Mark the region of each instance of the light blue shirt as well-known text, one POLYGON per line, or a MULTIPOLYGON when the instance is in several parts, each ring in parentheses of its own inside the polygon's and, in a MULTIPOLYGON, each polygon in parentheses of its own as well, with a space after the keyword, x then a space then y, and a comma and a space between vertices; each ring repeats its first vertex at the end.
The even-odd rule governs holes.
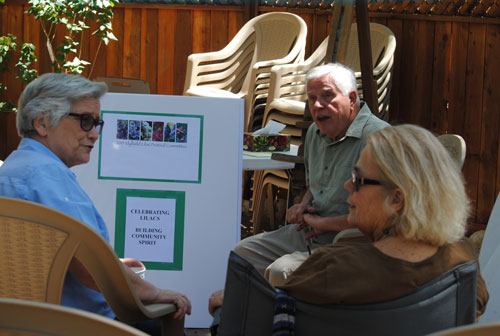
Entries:
MULTIPOLYGON (((51 207, 76 218, 96 230, 109 243, 109 235, 104 222, 91 200, 78 183, 74 174, 56 155, 41 143, 33 139, 23 137, 17 150, 11 153, 0 168, 0 196, 4 196, 26 200, 42 204, 51 207)), ((62 301, 63 305, 88 311, 112 318, 116 317, 100 293, 86 287, 68 272, 64 284, 62 301)))

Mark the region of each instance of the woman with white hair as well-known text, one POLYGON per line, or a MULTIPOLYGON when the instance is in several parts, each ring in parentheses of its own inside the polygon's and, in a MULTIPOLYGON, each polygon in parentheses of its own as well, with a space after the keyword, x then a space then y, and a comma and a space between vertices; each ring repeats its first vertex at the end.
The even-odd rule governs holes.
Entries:
MULTIPOLYGON (((469 212, 469 204, 462 178, 450 156, 435 136, 421 127, 410 125, 400 125, 379 130, 369 135, 366 146, 352 172, 352 178, 343 185, 350 193, 348 200, 349 208, 348 222, 358 227, 370 242, 351 242, 339 243, 317 249, 280 287, 294 297, 307 302, 321 304, 333 303, 358 304, 386 301, 411 293, 426 283, 458 265, 474 259, 472 248, 464 238, 467 217, 469 212)), ((478 279, 477 304, 477 313, 483 313, 489 296, 480 275, 478 279)))
MULTIPOLYGON (((90 199, 78 183, 70 167, 88 162, 95 143, 104 125, 104 121, 100 117, 100 99, 107 91, 106 84, 92 82, 83 77, 65 74, 49 73, 41 76, 29 84, 21 94, 18 105, 17 122, 18 132, 22 139, 17 150, 11 153, 0 169, 0 196, 12 197, 40 203, 75 217, 95 230, 109 243, 109 236, 105 223, 90 199)), ((68 306, 88 311, 112 318, 116 318, 86 270, 75 258, 71 264, 63 286, 62 304, 68 306)), ((133 271, 126 267, 127 272, 139 298, 145 303, 166 302, 176 303, 178 309, 173 317, 182 318, 191 311, 191 304, 186 295, 172 291, 161 289, 135 275, 133 271)), ((152 334, 158 334, 162 329, 157 321, 149 321, 135 326, 152 334)), ((121 260, 128 267, 144 266, 140 261, 128 258, 121 260)))

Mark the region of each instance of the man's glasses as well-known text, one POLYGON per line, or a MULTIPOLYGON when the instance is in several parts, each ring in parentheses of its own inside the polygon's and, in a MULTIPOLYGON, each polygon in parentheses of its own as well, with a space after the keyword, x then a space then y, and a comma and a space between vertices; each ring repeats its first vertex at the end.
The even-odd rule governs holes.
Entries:
POLYGON ((96 128, 96 132, 99 134, 101 133, 104 123, 105 122, 101 119, 96 119, 89 114, 68 113, 69 116, 72 116, 80 119, 80 126, 84 131, 89 132, 94 127, 96 128))
POLYGON ((359 169, 355 166, 352 171, 352 181, 353 187, 355 192, 359 191, 360 187, 364 185, 379 185, 383 184, 380 181, 372 179, 365 178, 360 176, 359 169))

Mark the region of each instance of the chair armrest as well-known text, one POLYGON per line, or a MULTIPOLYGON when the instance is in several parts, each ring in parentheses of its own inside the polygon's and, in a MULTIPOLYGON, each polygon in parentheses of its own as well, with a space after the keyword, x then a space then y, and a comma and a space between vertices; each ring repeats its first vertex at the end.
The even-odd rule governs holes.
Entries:
POLYGON ((175 312, 177 309, 176 305, 172 303, 153 303, 155 304, 151 304, 143 305, 142 309, 145 313, 145 315, 152 319, 175 312))
POLYGON ((278 153, 272 153, 271 158, 273 160, 274 160, 293 163, 298 164, 303 164, 304 162, 304 158, 301 156, 293 155, 278 153))

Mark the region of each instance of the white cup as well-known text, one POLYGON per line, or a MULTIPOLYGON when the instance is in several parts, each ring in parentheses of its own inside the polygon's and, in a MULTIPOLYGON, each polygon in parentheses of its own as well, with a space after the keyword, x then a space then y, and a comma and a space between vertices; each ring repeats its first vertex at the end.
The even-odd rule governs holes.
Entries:
POLYGON ((145 279, 145 275, 146 269, 145 267, 130 267, 130 268, 134 273, 140 277, 140 278, 145 279))

